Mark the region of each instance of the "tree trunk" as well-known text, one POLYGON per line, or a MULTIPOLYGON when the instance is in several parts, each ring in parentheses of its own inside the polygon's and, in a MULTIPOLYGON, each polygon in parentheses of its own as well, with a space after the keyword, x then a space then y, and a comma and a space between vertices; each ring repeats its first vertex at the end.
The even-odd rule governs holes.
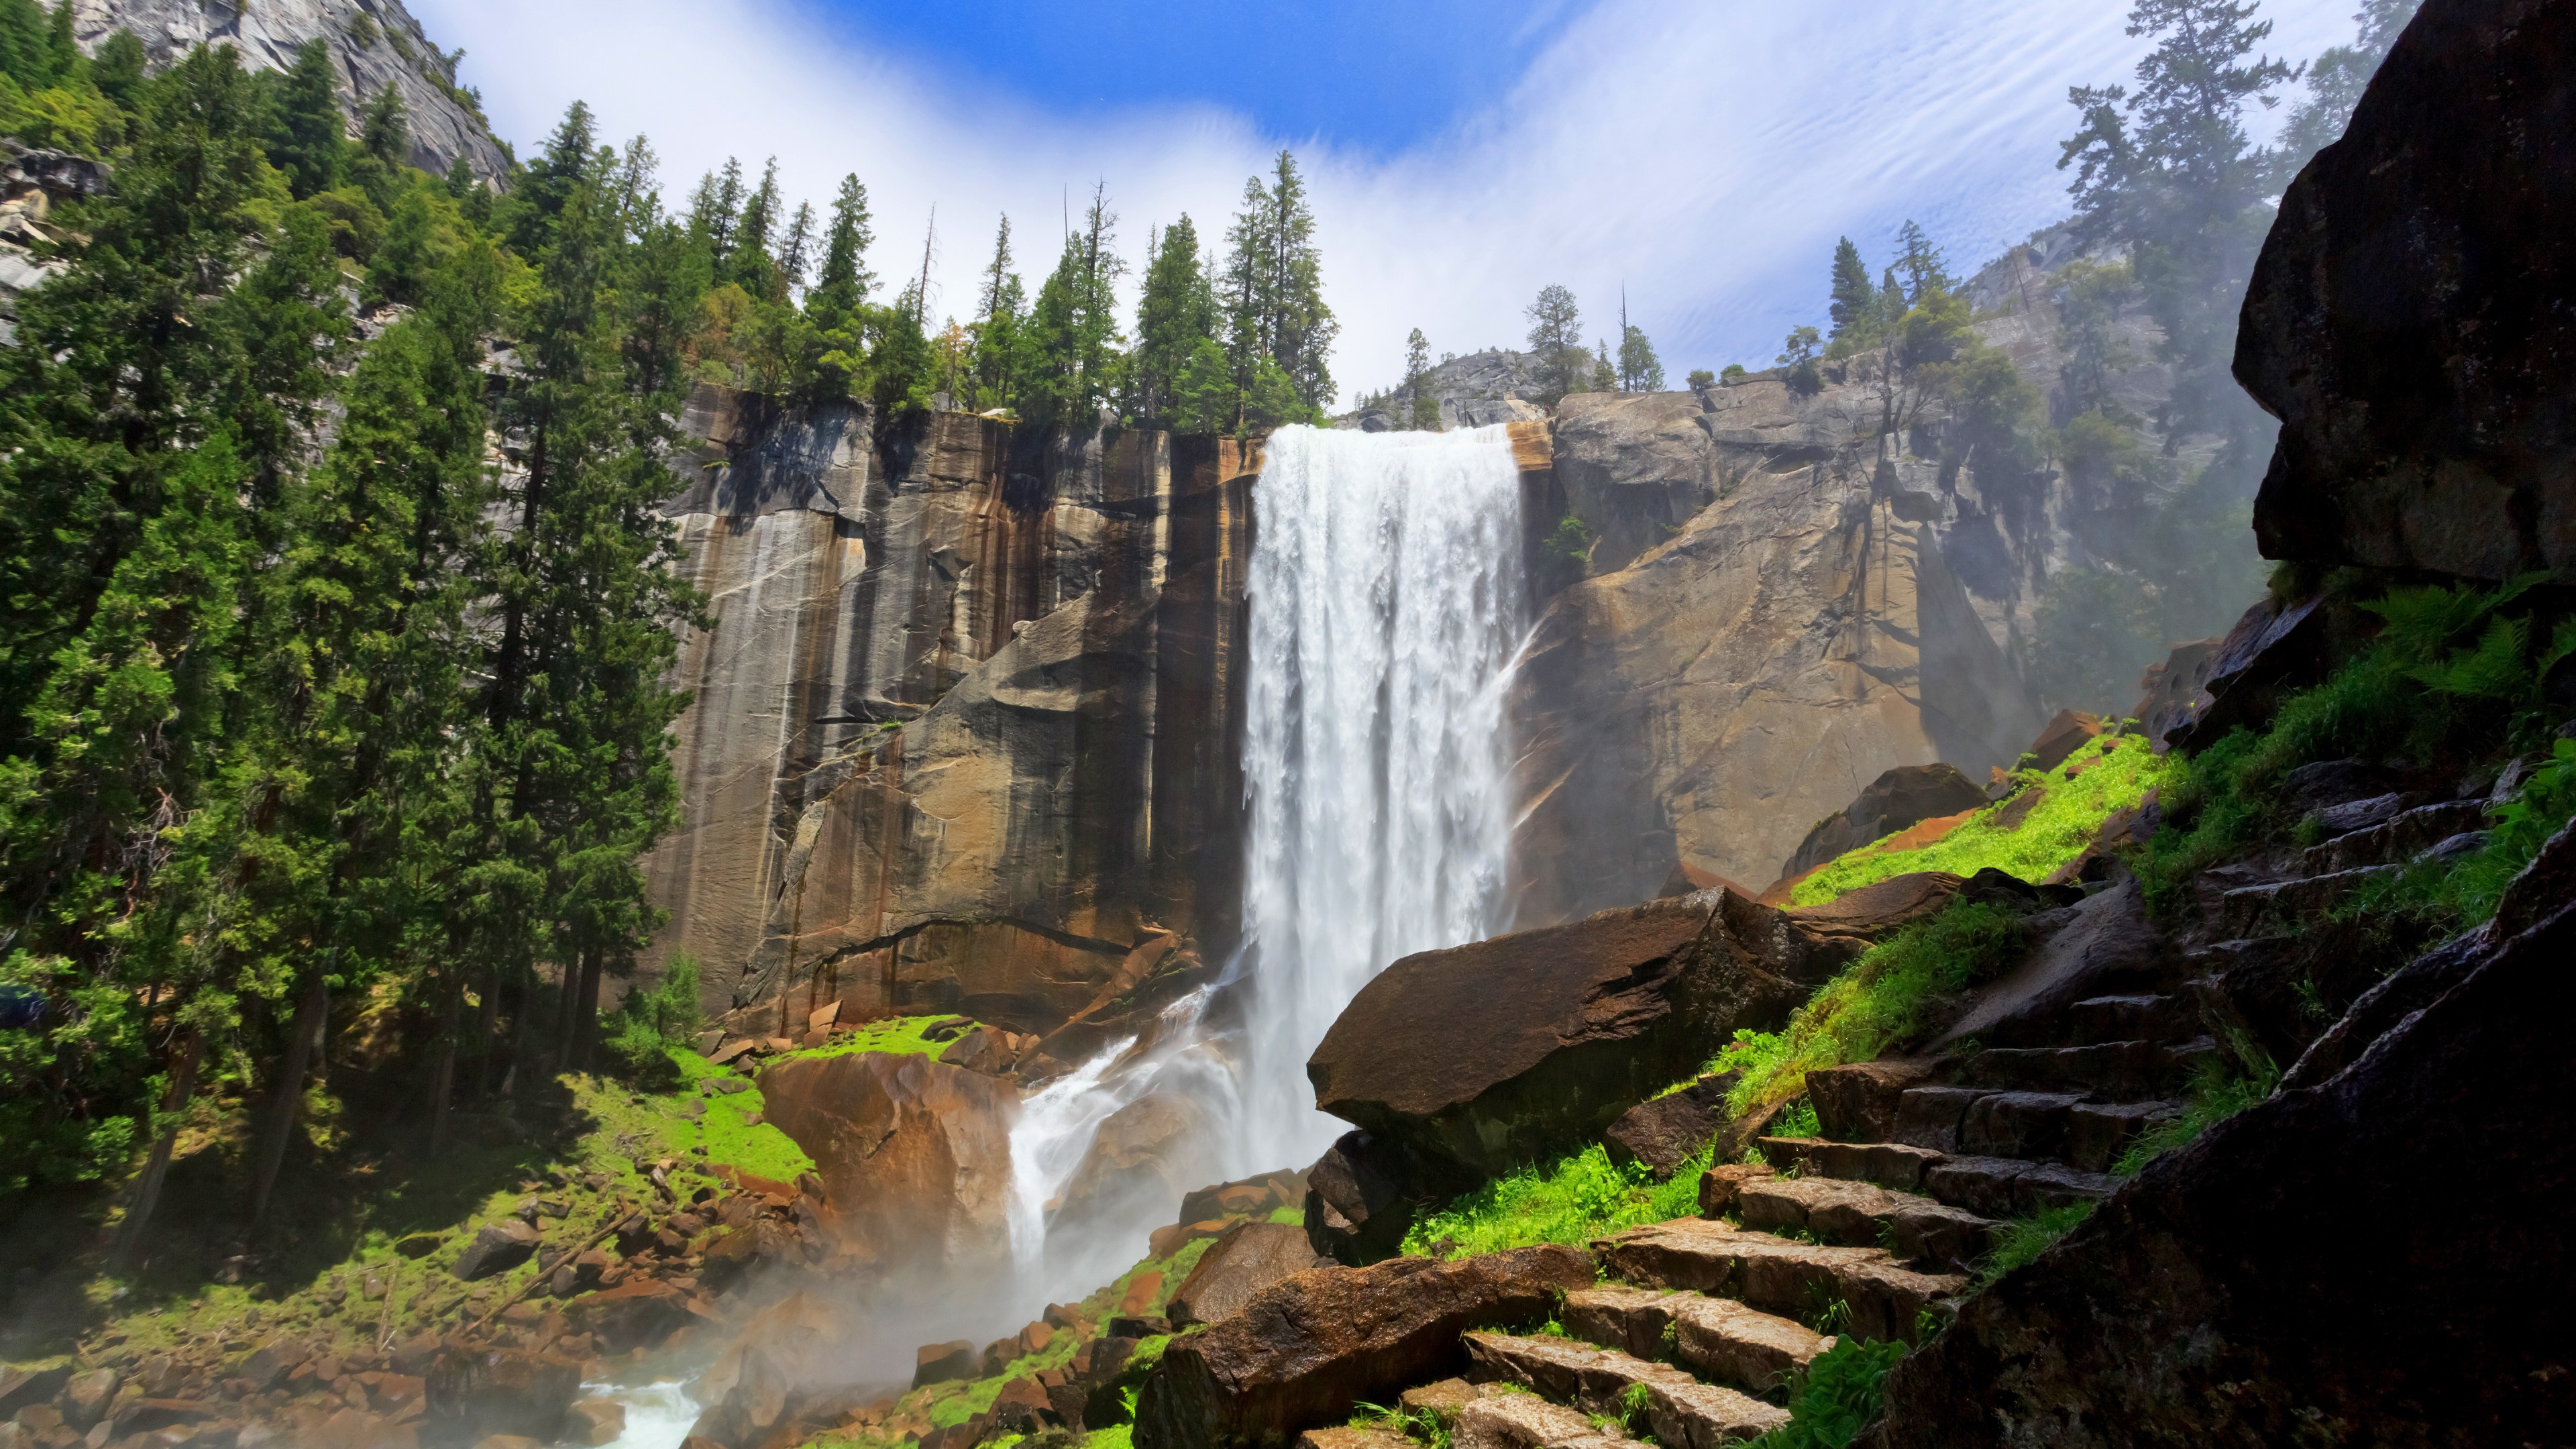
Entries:
POLYGON ((574 1066, 580 1070, 590 1070, 597 1036, 598 1006, 602 972, 602 961, 597 951, 585 955, 575 1004, 576 1026, 574 1046, 574 1066))
POLYGON ((451 981, 445 988, 439 1027, 439 1047, 432 1075, 432 1109, 428 1156, 434 1158, 442 1154, 447 1133, 450 1101, 454 1090, 460 989, 451 981))
POLYGON ((579 987, 588 969, 590 953, 586 948, 563 963, 559 992, 556 1056, 558 1070, 569 1071, 578 1069, 575 1054, 581 1017, 579 987))
POLYGON ((153 1215, 175 1147, 175 1139, 181 1125, 178 1116, 189 1105, 205 1046, 203 1035, 192 1029, 185 1032, 161 1109, 170 1119, 157 1138, 120 1230, 113 1254, 116 1265, 130 1264, 153 1215))
POLYGON ((489 1095, 497 1027, 501 972, 497 964, 485 977, 482 987, 476 1027, 477 1061, 473 1096, 478 1102, 489 1095))
POLYGON ((312 973, 302 993, 290 1029, 286 1054, 278 1071, 268 1121, 263 1132, 252 1191, 248 1230, 255 1235, 264 1221, 291 1134, 300 1111, 305 1079, 315 1043, 322 1033, 328 1010, 327 976, 318 969, 312 973))

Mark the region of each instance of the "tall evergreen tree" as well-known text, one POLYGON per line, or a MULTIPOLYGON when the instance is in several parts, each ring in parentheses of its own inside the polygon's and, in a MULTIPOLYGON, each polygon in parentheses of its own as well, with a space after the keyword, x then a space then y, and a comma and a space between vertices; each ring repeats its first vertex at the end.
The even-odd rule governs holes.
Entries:
POLYGON ((1404 387, 1409 400, 1409 423, 1414 430, 1437 431, 1440 423, 1440 402, 1430 387, 1431 360, 1427 339, 1419 328, 1415 328, 1408 335, 1404 387))
POLYGON ((789 292, 802 292, 806 286, 813 244, 816 238, 816 219, 811 203, 800 203, 784 234, 778 262, 780 277, 789 292))
POLYGON ((1524 313, 1531 326, 1526 338, 1533 357, 1532 368, 1544 402, 1551 406, 1586 383, 1590 358, 1579 342, 1580 315, 1573 293, 1559 284, 1544 287, 1524 313))
POLYGON ((1115 313, 1115 285, 1125 266, 1115 251, 1115 214, 1107 209, 1105 184, 1097 186, 1080 228, 1068 235, 1057 268, 1040 290, 1025 329, 1028 360, 1022 377, 1023 415, 1043 425, 1086 428, 1114 390, 1119 338, 1115 313))
POLYGON ((280 87, 273 135, 267 148, 280 169, 286 172, 294 195, 300 199, 337 186, 344 165, 345 125, 336 95, 334 70, 327 43, 317 38, 301 46, 280 87))
POLYGON ((692 194, 691 228, 705 242, 712 263, 720 272, 731 263, 744 198, 741 167, 738 158, 729 158, 721 172, 706 175, 692 194))
POLYGON ((982 273, 976 310, 978 319, 969 326, 971 340, 969 366, 978 411, 1018 406, 1019 367, 1027 308, 1024 284, 1014 270, 1009 217, 1000 218, 993 254, 982 273))
POLYGON ((733 238, 733 248, 725 269, 730 278, 757 298, 777 300, 775 269, 782 198, 778 182, 778 164, 774 156, 768 160, 761 181, 743 204, 733 238))
POLYGON ((1161 232, 1144 280, 1137 321, 1137 341, 1129 379, 1130 411, 1142 422, 1167 424, 1172 415, 1177 382, 1202 342, 1215 339, 1220 319, 1215 293, 1203 265, 1198 234, 1187 213, 1161 232))
POLYGON ((1623 288, 1621 316, 1622 341, 1618 354, 1618 370, 1621 390, 1633 392, 1659 392, 1666 387, 1665 373, 1659 358, 1643 330, 1628 321, 1623 288))
MULTIPOLYGON (((1241 211, 1226 235, 1231 250, 1222 280, 1229 327, 1227 350, 1243 398, 1276 395, 1282 387, 1296 399, 1292 412, 1314 418, 1336 395, 1327 360, 1339 326, 1321 297, 1320 254, 1312 238, 1315 224, 1304 180, 1290 151, 1280 151, 1267 183, 1258 176, 1247 180, 1241 211), (1280 382, 1263 377, 1263 368, 1276 369, 1280 382)), ((1243 409, 1246 424, 1267 427, 1291 418, 1267 416, 1276 408, 1249 406, 1243 409)))
POLYGON ((1879 292, 1856 245, 1847 236, 1839 239, 1831 271, 1831 306, 1832 340, 1860 348, 1876 341, 1880 323, 1879 292))

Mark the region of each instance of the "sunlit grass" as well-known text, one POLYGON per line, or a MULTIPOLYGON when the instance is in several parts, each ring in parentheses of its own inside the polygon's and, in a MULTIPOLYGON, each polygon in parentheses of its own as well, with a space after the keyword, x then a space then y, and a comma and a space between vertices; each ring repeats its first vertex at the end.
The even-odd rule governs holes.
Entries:
POLYGON ((1405 1253, 1425 1256, 1439 1249, 1453 1256, 1476 1255, 1541 1244, 1581 1245, 1606 1233, 1693 1214, 1697 1209, 1698 1179, 1711 1162, 1706 1151, 1659 1184, 1641 1167, 1622 1168, 1611 1162, 1602 1146, 1595 1145, 1549 1164, 1527 1167, 1462 1198, 1417 1223, 1404 1240, 1405 1253))

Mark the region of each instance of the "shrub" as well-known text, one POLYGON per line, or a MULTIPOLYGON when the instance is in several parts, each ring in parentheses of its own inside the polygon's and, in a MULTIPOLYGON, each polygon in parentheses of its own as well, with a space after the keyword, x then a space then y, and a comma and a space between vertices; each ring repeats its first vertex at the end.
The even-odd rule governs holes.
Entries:
POLYGON ((698 970, 694 958, 684 953, 674 956, 660 984, 650 990, 630 987, 619 1008, 602 1023, 601 1050, 613 1074, 650 1086, 665 1086, 675 1081, 679 1072, 668 1056, 671 1049, 688 1045, 702 1025, 698 999, 698 970))
POLYGON ((1804 1380, 1789 1403, 1791 1422, 1750 1441, 1743 1449, 1843 1449, 1881 1411, 1886 1377, 1907 1352, 1906 1344, 1895 1340, 1866 1343, 1846 1338, 1810 1362, 1804 1380))
POLYGON ((1938 916, 1906 928, 1865 953, 1824 986, 1777 1034, 1744 1031, 1707 1066, 1711 1072, 1736 1071, 1743 1074, 1728 1096, 1729 1112, 1738 1117, 1800 1094, 1808 1071, 1873 1059, 1922 1030, 1922 1010, 1927 1000, 1994 979, 2020 958, 2027 940, 2020 918, 2007 908, 1981 903, 1955 903, 1938 916))

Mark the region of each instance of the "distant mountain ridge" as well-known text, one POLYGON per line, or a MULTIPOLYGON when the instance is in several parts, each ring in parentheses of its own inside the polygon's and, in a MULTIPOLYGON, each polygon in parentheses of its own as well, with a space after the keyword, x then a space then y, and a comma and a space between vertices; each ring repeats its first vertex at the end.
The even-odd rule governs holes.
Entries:
POLYGON ((203 43, 232 43, 248 67, 285 70, 305 43, 320 37, 330 48, 343 105, 351 113, 390 82, 401 93, 409 112, 414 166, 443 175, 460 155, 478 178, 505 177, 512 160, 477 109, 471 94, 454 86, 454 60, 433 43, 399 0, 78 0, 74 0, 75 34, 84 51, 94 52, 116 30, 132 31, 143 43, 150 63, 156 70, 203 43))

